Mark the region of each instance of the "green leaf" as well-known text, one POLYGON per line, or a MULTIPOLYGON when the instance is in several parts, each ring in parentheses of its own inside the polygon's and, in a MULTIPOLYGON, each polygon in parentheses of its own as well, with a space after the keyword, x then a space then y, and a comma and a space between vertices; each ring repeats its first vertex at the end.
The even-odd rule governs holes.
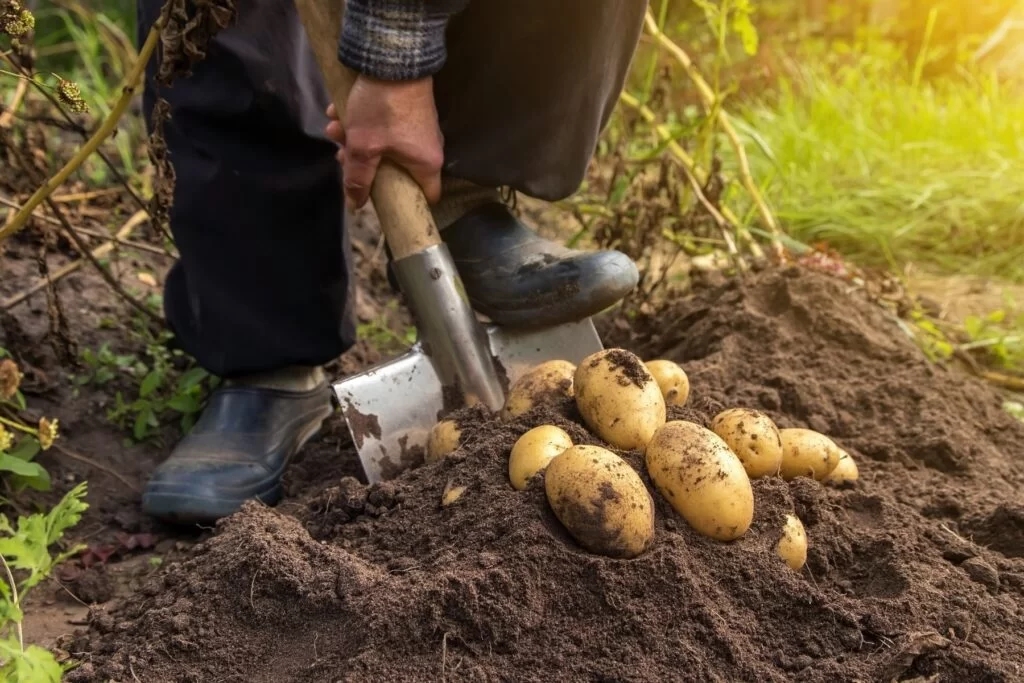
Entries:
POLYGON ((149 396, 162 384, 163 378, 163 374, 155 370, 148 373, 141 382, 139 389, 139 394, 140 398, 145 398, 149 396))
POLYGON ((749 13, 738 11, 733 18, 733 29, 740 37, 744 50, 748 55, 752 56, 757 53, 759 45, 759 40, 757 31, 750 19, 749 13))
POLYGON ((27 477, 36 477, 43 468, 37 463, 26 461, 6 453, 0 453, 0 471, 8 472, 27 477))
POLYGON ((974 316, 967 316, 964 321, 964 328, 969 337, 973 340, 979 339, 984 329, 984 323, 981 318, 974 316))
POLYGON ((60 683, 63 676, 63 668, 50 651, 36 645, 29 645, 24 652, 18 651, 13 652, 9 661, 3 670, 4 676, 3 680, 12 683, 60 683))
POLYGON ((16 447, 8 452, 10 456, 27 462, 33 459, 41 450, 38 440, 32 436, 26 436, 20 440, 16 447))
POLYGON ((153 416, 152 408, 147 405, 140 410, 137 414, 133 426, 133 435, 136 440, 143 440, 147 434, 151 417, 153 416))
POLYGON ((166 402, 167 407, 178 412, 186 414, 197 412, 201 408, 201 403, 199 399, 189 394, 178 394, 166 402))
POLYGON ((198 385, 210 375, 204 368, 197 367, 191 369, 182 375, 178 384, 181 391, 186 391, 198 385))
POLYGON ((996 324, 1000 324, 1005 320, 1006 316, 1006 312, 1003 310, 996 310, 987 315, 986 318, 990 323, 996 324))

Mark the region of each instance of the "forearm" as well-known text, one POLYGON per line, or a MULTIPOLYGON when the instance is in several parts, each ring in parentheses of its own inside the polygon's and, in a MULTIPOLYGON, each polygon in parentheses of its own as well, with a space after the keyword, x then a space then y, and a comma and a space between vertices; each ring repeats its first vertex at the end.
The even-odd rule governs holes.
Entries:
POLYGON ((446 60, 445 35, 449 19, 465 8, 470 0, 346 0, 338 57, 344 65, 360 74, 383 80, 413 80, 433 75, 440 70, 446 60))

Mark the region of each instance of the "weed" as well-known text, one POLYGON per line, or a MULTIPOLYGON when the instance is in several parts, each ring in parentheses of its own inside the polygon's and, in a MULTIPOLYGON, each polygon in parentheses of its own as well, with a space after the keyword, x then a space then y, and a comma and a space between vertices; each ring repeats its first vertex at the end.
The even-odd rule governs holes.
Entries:
POLYGON ((117 354, 105 343, 95 350, 83 349, 80 358, 86 371, 73 377, 74 383, 80 387, 85 385, 104 386, 121 379, 127 378, 130 389, 118 388, 114 395, 114 404, 107 414, 108 419, 131 433, 133 439, 141 441, 151 438, 168 419, 176 416, 183 433, 190 430, 202 408, 209 390, 216 387, 219 380, 200 367, 182 351, 171 347, 172 334, 164 329, 154 334, 141 320, 136 320, 132 333, 133 344, 143 349, 141 354, 117 354))
POLYGON ((26 645, 22 628, 24 599, 32 589, 50 576, 55 567, 82 550, 85 546, 75 546, 52 555, 50 548, 62 540, 65 532, 79 522, 88 505, 84 501, 87 489, 86 483, 82 482, 67 493, 59 503, 48 512, 19 517, 15 527, 6 515, 0 514, 0 561, 3 565, 5 580, 0 580, 0 673, 2 680, 14 683, 59 683, 65 670, 52 653, 34 644, 26 645))
POLYGON ((27 409, 25 398, 20 389, 21 373, 18 366, 7 351, 0 346, 0 474, 7 489, 14 493, 30 488, 41 491, 49 491, 51 484, 49 473, 34 459, 40 452, 49 449, 57 437, 58 423, 56 419, 43 417, 35 421, 28 421, 20 415, 27 409))

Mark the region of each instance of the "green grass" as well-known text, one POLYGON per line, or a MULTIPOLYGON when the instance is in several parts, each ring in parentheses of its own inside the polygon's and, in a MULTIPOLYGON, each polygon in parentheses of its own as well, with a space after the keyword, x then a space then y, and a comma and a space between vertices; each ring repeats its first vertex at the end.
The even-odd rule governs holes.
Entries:
POLYGON ((871 265, 899 268, 910 262, 946 272, 1001 276, 1017 283, 1024 279, 1024 99, 982 75, 950 77, 931 83, 918 82, 912 66, 866 55, 852 55, 844 66, 825 66, 822 60, 790 65, 790 75, 768 94, 738 112, 744 121, 754 174, 767 188, 768 197, 789 235, 807 243, 822 241, 855 260, 871 265))

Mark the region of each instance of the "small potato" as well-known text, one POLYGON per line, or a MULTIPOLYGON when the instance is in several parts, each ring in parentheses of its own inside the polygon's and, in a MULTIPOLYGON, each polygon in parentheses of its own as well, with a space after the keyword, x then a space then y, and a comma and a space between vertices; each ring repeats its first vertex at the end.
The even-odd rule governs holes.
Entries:
POLYGON ((441 506, 443 507, 447 507, 457 502, 467 490, 466 486, 455 485, 452 481, 448 481, 442 493, 441 506))
POLYGON ((732 541, 744 535, 753 521, 754 499, 750 480, 740 460, 729 448, 725 441, 713 432, 695 423, 676 420, 668 422, 656 432, 646 449, 645 462, 649 474, 657 489, 688 524, 701 534, 720 541, 732 541))
POLYGON ((757 478, 778 474, 781 466, 783 448, 778 428, 767 415, 751 409, 733 408, 721 412, 712 420, 711 430, 724 440, 732 451, 738 456, 750 478, 757 478))
POLYGON ((854 459, 846 451, 839 449, 840 454, 838 463, 832 471, 824 480, 825 483, 834 484, 840 484, 845 482, 856 481, 859 477, 859 469, 854 459))
POLYGON ((573 397, 573 378, 576 368, 572 363, 562 360, 552 360, 540 364, 532 368, 520 377, 511 387, 500 417, 506 421, 519 417, 539 405, 556 402, 561 399, 573 397))
POLYGON ((821 482, 837 467, 840 457, 840 449, 830 438, 813 430, 797 428, 780 429, 783 452, 779 475, 786 481, 802 476, 809 477, 821 482))
POLYGON ((659 359, 645 362, 646 366, 657 382, 667 405, 683 406, 688 399, 690 391, 690 383, 687 375, 681 366, 672 361, 659 359))
POLYGON ((452 453, 458 448, 461 436, 461 431, 456 423, 451 420, 443 420, 432 427, 428 436, 427 451, 424 459, 427 464, 438 462, 452 453))
POLYGON ((606 449, 597 446, 577 445, 568 448, 550 462, 544 474, 546 497, 557 518, 582 547, 592 552, 614 558, 628 559, 643 554, 654 538, 654 512, 653 499, 637 472, 619 456, 606 449))
POLYGON ((511 450, 508 466, 510 482, 515 489, 524 490, 532 477, 546 468, 552 459, 573 445, 571 438, 564 430, 552 425, 542 425, 528 431, 519 438, 511 450))
POLYGON ((607 349, 590 355, 579 364, 574 375, 574 385, 576 404, 585 423, 593 432, 613 447, 626 450, 643 449, 656 430, 666 422, 666 404, 659 385, 643 363, 634 353, 621 349, 607 349))
POLYGON ((805 529, 801 521, 795 515, 787 515, 781 538, 776 546, 777 553, 793 570, 798 571, 803 567, 807 558, 807 538, 805 529))

